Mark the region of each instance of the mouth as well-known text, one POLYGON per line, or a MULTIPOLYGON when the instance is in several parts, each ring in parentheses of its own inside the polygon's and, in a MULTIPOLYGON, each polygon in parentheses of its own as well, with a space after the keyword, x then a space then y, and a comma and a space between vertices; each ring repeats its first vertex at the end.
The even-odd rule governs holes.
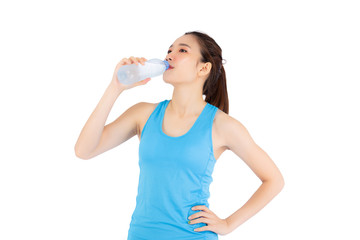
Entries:
POLYGON ((169 70, 170 70, 174 68, 173 66, 169 65, 168 71, 169 70))

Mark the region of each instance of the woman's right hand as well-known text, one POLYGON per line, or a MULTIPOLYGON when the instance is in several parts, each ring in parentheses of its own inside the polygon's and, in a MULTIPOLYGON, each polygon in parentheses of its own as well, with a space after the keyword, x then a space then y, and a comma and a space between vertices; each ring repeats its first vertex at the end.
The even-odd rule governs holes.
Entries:
POLYGON ((147 59, 143 58, 144 57, 138 58, 140 57, 135 57, 131 56, 130 58, 124 58, 117 64, 113 74, 113 77, 110 85, 114 86, 116 89, 120 90, 124 90, 132 88, 138 86, 146 84, 147 82, 151 80, 151 78, 147 78, 138 82, 136 82, 132 84, 129 85, 123 84, 119 82, 117 76, 118 69, 125 65, 129 65, 134 64, 134 63, 138 65, 139 63, 143 65, 147 59))

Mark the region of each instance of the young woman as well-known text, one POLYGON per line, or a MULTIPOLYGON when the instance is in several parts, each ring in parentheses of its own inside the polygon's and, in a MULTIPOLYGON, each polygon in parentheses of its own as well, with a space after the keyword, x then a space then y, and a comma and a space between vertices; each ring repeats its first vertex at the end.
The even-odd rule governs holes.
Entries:
POLYGON ((254 142, 247 130, 240 122, 228 115, 229 107, 227 92, 225 71, 223 66, 222 51, 216 42, 206 34, 199 32, 189 32, 178 38, 170 47, 166 59, 172 65, 163 75, 164 81, 174 86, 171 100, 165 100, 155 104, 142 102, 133 105, 114 121, 104 127, 108 115, 115 101, 123 91, 147 83, 151 78, 129 85, 124 85, 118 82, 116 75, 119 68, 128 64, 143 64, 147 59, 132 57, 123 59, 117 65, 111 82, 97 106, 83 128, 75 146, 76 155, 82 159, 90 159, 121 144, 136 135, 140 138, 139 153, 140 173, 136 207, 133 213, 128 234, 128 240, 151 240, 218 239, 218 234, 225 235, 231 232, 259 211, 279 193, 284 185, 283 177, 271 158, 254 142), (212 181, 212 173, 216 162, 225 150, 230 150, 245 162, 261 180, 262 184, 246 203, 229 217, 222 219, 209 209, 209 186, 212 181), (205 102, 202 95, 206 95, 205 102))

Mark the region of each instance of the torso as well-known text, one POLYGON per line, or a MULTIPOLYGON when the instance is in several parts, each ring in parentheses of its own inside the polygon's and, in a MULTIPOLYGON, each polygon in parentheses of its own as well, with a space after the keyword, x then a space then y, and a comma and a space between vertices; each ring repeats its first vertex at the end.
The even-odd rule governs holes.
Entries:
MULTIPOLYGON (((195 122, 197 117, 191 119, 183 120, 179 120, 172 116, 168 115, 166 110, 162 128, 164 133, 168 135, 173 137, 180 136, 188 132, 195 122)), ((227 148, 225 145, 220 133, 217 129, 217 125, 221 124, 221 119, 227 114, 219 109, 215 115, 213 124, 212 129, 212 138, 214 154, 216 161, 220 156, 227 148)), ((144 103, 142 111, 140 111, 137 129, 137 134, 140 141, 141 138, 141 134, 144 126, 151 114, 155 109, 159 103, 144 103)))

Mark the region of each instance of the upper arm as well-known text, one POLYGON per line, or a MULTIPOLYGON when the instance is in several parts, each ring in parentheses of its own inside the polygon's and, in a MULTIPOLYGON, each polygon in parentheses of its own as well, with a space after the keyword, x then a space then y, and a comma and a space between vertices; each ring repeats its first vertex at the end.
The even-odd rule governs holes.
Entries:
POLYGON ((224 114, 227 115, 223 117, 220 126, 220 131, 224 140, 226 147, 233 152, 245 162, 261 181, 274 180, 283 182, 283 178, 279 170, 275 164, 265 151, 256 144, 243 124, 242 124, 237 120, 228 115, 224 114))
POLYGON ((130 107, 115 120, 105 126, 98 145, 91 154, 88 158, 92 158, 117 146, 123 143, 131 138, 137 134, 138 124, 141 111, 145 103, 141 102, 130 107))

